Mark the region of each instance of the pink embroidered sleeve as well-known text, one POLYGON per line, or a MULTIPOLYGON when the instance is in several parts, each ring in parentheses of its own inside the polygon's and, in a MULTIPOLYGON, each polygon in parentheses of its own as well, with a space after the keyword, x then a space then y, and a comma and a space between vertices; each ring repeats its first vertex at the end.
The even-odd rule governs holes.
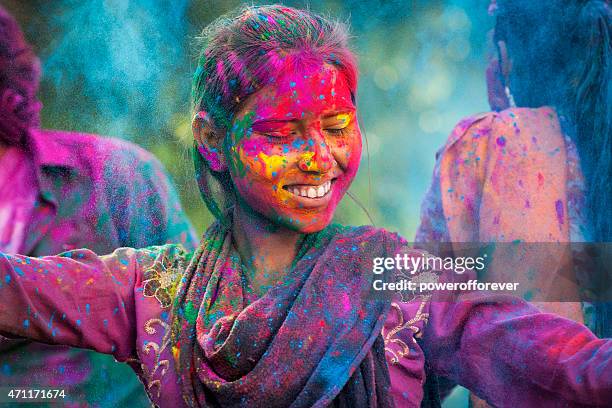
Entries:
POLYGON ((64 253, 58 256, 32 258, 19 255, 0 255, 0 334, 11 337, 23 337, 44 343, 65 345, 92 349, 102 353, 111 354, 120 362, 136 357, 136 343, 139 314, 158 315, 162 305, 162 300, 142 303, 142 297, 160 298, 166 303, 159 277, 152 276, 150 269, 169 246, 163 246, 140 250, 121 248, 106 256, 98 256, 90 250, 81 249, 64 253), (144 311, 143 306, 158 310, 144 311))
POLYGON ((429 309, 429 321, 424 331, 423 348, 433 372, 456 381, 487 401, 497 406, 558 406, 562 402, 567 406, 591 405, 602 406, 612 400, 612 341, 597 338, 582 324, 548 313, 540 313, 536 308, 517 298, 503 295, 489 295, 474 293, 465 295, 453 302, 431 302, 429 309))
POLYGON ((392 385, 391 390, 397 407, 418 407, 422 399, 426 365, 435 374, 451 379, 471 390, 488 402, 498 406, 576 407, 585 405, 604 406, 612 399, 612 341, 608 339, 597 339, 585 326, 552 314, 542 313, 522 300, 504 295, 493 296, 473 292, 455 300, 430 302, 426 299, 393 303, 383 334, 392 385))

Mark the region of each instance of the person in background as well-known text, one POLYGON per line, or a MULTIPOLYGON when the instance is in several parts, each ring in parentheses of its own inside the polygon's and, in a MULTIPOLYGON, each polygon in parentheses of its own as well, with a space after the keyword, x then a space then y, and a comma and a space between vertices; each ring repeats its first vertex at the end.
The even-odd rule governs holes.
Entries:
MULTIPOLYGON (((14 18, 0 6, 0 251, 42 256, 85 247, 103 253, 122 246, 141 247, 179 242, 192 249, 196 241, 193 229, 182 210, 176 192, 163 167, 150 153, 128 142, 93 135, 41 129, 38 122, 41 105, 36 96, 39 84, 40 64, 14 18)), ((4 387, 26 388, 51 387, 65 390, 66 401, 91 406, 145 406, 149 403, 142 386, 129 367, 115 362, 111 357, 89 351, 41 344, 23 340, 0 339, 0 383, 4 387)), ((60 313, 51 317, 49 324, 64 317, 60 313)))
MULTIPOLYGON (((494 44, 496 49, 486 74, 491 111, 464 119, 455 128, 438 154, 432 184, 422 204, 422 216, 415 240, 419 242, 612 242, 612 158, 612 89, 610 82, 612 60, 611 11, 610 2, 605 0, 552 0, 544 2, 521 0, 498 0, 492 2, 489 10, 495 17, 494 44)), ((503 281, 529 276, 529 269, 541 271, 530 284, 532 288, 550 288, 559 292, 550 297, 572 301, 541 303, 542 308, 588 324, 599 337, 612 337, 610 302, 586 304, 584 317, 579 302, 580 296, 559 287, 564 280, 550 272, 567 257, 555 255, 553 246, 542 247, 536 255, 513 268, 499 268, 489 271, 488 279, 503 281)), ((588 292, 609 285, 610 277, 590 270, 583 275, 577 270, 570 279, 578 283, 577 293, 588 292)), ((570 259, 578 255, 568 250, 570 259)))

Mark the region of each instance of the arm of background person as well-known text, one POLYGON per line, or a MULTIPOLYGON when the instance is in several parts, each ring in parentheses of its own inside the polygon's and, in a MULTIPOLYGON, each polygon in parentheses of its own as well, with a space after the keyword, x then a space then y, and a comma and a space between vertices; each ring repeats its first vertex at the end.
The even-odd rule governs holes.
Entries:
POLYGON ((421 204, 421 217, 415 238, 415 243, 458 242, 478 242, 478 204, 484 182, 485 170, 482 159, 487 146, 481 141, 487 137, 494 117, 487 115, 477 115, 460 121, 450 134, 444 146, 437 152, 435 165, 430 186, 421 204), (449 180, 459 185, 455 186, 449 185, 449 180))

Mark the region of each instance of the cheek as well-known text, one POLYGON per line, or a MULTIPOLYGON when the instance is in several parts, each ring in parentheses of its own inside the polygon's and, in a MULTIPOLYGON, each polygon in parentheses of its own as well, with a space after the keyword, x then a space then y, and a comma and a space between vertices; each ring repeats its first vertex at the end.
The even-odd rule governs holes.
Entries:
POLYGON ((274 191, 279 191, 280 187, 277 183, 279 183, 289 166, 288 154, 285 153, 286 147, 276 144, 272 144, 263 139, 245 140, 232 150, 232 160, 237 163, 235 175, 240 183, 253 187, 267 185, 266 189, 270 188, 274 191))
POLYGON ((260 152, 257 157, 257 161, 260 169, 258 173, 260 176, 265 178, 270 181, 277 181, 279 177, 283 171, 287 166, 287 159, 283 156, 276 154, 271 154, 269 155, 263 152, 260 152))
POLYGON ((359 168, 362 151, 362 143, 360 135, 359 137, 355 139, 347 166, 347 170, 353 178, 355 176, 359 168))
POLYGON ((358 170, 362 151, 361 135, 348 138, 340 139, 335 142, 334 157, 344 172, 346 177, 350 178, 354 177, 358 170))

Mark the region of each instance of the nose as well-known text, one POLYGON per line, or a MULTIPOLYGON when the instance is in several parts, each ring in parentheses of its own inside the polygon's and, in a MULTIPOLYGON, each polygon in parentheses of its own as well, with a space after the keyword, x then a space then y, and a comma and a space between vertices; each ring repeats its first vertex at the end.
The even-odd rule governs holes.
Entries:
POLYGON ((309 172, 324 173, 332 169, 335 163, 335 160, 330 148, 327 144, 321 134, 311 136, 307 143, 310 147, 309 151, 303 152, 298 163, 298 167, 305 172, 309 172))

